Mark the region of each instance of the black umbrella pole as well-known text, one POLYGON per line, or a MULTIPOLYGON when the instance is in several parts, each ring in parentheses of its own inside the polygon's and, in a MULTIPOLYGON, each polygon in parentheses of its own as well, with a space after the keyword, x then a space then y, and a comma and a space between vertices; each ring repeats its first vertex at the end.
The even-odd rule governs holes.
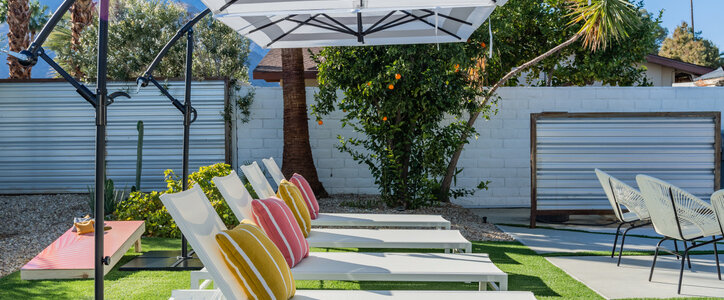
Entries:
POLYGON ((106 113, 107 90, 106 86, 107 64, 108 24, 109 0, 100 0, 99 26, 98 37, 97 80, 96 126, 95 193, 95 231, 94 235, 95 243, 95 262, 94 266, 95 298, 99 300, 104 298, 104 268, 109 262, 109 258, 104 257, 104 198, 105 174, 106 126, 107 122, 106 113))
MULTIPOLYGON (((188 187, 189 154, 189 142, 191 119, 191 82, 193 78, 192 75, 193 46, 194 48, 193 39, 193 30, 189 29, 187 33, 187 48, 186 55, 185 78, 184 115, 183 149, 182 168, 183 166, 182 177, 182 189, 185 191, 188 187)), ((187 242, 186 238, 182 234, 182 259, 188 258, 187 242)))

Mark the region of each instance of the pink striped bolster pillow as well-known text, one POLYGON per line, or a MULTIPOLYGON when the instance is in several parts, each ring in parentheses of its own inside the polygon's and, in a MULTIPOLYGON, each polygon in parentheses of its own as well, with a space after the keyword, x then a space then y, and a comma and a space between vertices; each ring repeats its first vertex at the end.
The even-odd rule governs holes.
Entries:
POLYGON ((290 180, 301 192, 304 198, 306 204, 310 213, 311 219, 317 219, 319 212, 319 205, 310 185, 302 175, 294 173, 290 180))
POLYGON ((266 199, 258 199, 252 201, 252 207, 255 223, 260 226, 265 233, 282 253, 289 267, 293 267, 309 255, 309 245, 302 232, 292 212, 283 201, 275 198, 270 198, 266 199))

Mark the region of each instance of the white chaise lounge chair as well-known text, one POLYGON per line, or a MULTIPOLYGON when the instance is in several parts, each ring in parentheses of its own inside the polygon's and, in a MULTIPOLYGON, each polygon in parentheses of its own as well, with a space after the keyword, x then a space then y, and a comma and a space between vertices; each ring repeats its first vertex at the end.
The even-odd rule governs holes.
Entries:
POLYGON ((626 236, 629 231, 635 228, 646 226, 651 224, 648 210, 646 207, 643 197, 639 191, 614 177, 599 169, 594 170, 604 191, 612 207, 614 214, 619 222, 613 244, 611 255, 613 258, 617 245, 618 235, 622 233, 621 246, 619 252, 617 265, 620 265, 623 250, 626 236), (621 226, 628 225, 629 227, 621 233, 621 226), (626 208, 629 212, 623 212, 622 206, 626 208))
MULTIPOLYGON (((399 214, 363 214, 341 213, 320 213, 317 219, 312 220, 312 226, 358 227, 408 227, 421 228, 450 229, 450 222, 441 216, 437 215, 399 214)), ((267 180, 257 163, 254 162, 249 165, 242 165, 240 168, 251 184, 257 194, 261 197, 269 197, 274 195, 274 190, 267 180)), ((276 182, 280 182, 284 178, 281 174, 281 170, 272 158, 262 160, 276 182)))
MULTIPOLYGON (((210 281, 196 289, 184 290, 173 290, 171 299, 235 299, 242 300, 247 299, 240 285, 228 280, 234 276, 232 271, 224 261, 223 257, 215 238, 215 234, 226 229, 223 223, 214 210, 198 186, 183 192, 162 195, 161 200, 193 248, 204 265, 208 276, 214 282, 216 289, 205 289, 210 281)), ((378 300, 437 300, 445 298, 467 300, 479 299, 530 300, 535 299, 532 293, 528 292, 458 291, 363 291, 319 290, 298 290, 292 300, 331 299, 360 300, 364 299, 378 300)), ((317 261, 313 264, 321 265, 316 269, 322 273, 331 268, 324 267, 325 261, 317 261)), ((325 260, 338 266, 344 262, 331 257, 317 259, 325 260)), ((347 264, 364 263, 365 259, 358 257, 358 262, 351 261, 347 264)), ((413 274, 407 274, 408 278, 403 280, 414 280, 413 274)), ((404 264, 404 261, 399 261, 394 264, 404 264)), ((294 273, 295 279, 304 279, 299 277, 294 273)), ((388 262, 393 263, 395 259, 388 259, 388 262)), ((481 266, 476 263, 470 263, 477 267, 481 266)), ((464 280, 468 280, 472 277, 466 276, 464 280)), ((371 272, 367 275, 375 275, 371 272)), ((386 272, 377 271, 382 274, 386 272)), ((355 272, 346 272, 350 274, 355 272)))
MULTIPOLYGON (((423 281, 446 282, 479 282, 479 290, 484 290, 489 285, 498 290, 507 290, 507 274, 498 269, 490 260, 487 254, 462 253, 458 254, 424 253, 372 253, 350 252, 311 252, 307 257, 292 269, 293 276, 298 280, 339 280, 362 281, 423 281)), ((162 201, 185 236, 194 235, 196 239, 203 239, 205 243, 214 239, 215 234, 226 228, 200 188, 196 186, 186 192, 163 195, 162 201)), ((207 270, 191 271, 192 288, 198 288, 200 281, 212 280, 212 276, 207 270)), ((200 246, 200 242, 191 242, 192 247, 196 250, 200 246)), ((207 255, 199 253, 199 257, 207 255)))
POLYGON ((720 279, 721 276, 716 242, 721 240, 722 231, 712 206, 695 196, 671 184, 647 175, 637 175, 636 180, 648 208, 655 231, 664 237, 657 244, 649 278, 651 282, 659 251, 663 250, 681 258, 681 262, 678 291, 680 295, 685 263, 688 259, 689 268, 691 268, 691 262, 689 258, 689 251, 702 246, 713 243, 715 253, 717 269, 720 279), (684 253, 669 251, 660 246, 667 239, 679 240, 692 243, 690 247, 684 244, 684 253), (712 237, 708 242, 702 239, 712 237))
MULTIPOLYGON (((472 243, 465 239, 458 230, 390 229, 323 229, 313 228, 307 239, 311 247, 334 248, 382 248, 429 249, 461 250, 467 253, 472 253, 472 243)), ((229 175, 222 177, 214 177, 212 180, 239 220, 246 219, 253 219, 253 214, 251 206, 252 197, 246 189, 237 174, 233 171, 229 175)))

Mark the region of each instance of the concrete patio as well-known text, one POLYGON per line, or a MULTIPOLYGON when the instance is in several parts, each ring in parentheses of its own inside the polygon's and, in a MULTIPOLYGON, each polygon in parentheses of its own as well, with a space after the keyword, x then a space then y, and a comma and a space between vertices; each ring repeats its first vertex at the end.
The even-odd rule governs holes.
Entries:
POLYGON ((668 255, 659 257, 652 281, 647 281, 653 256, 624 256, 620 267, 616 267, 616 259, 605 256, 547 257, 549 261, 589 287, 607 299, 633 298, 664 298, 687 297, 724 297, 724 281, 718 280, 713 255, 700 255, 692 256, 692 270, 685 269, 681 295, 677 294, 677 287, 680 263, 674 256, 668 255))

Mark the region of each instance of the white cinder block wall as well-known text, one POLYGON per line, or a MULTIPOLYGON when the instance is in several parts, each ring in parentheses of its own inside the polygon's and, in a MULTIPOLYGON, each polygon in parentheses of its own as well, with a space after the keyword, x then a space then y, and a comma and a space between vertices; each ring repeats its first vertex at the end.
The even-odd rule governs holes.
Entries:
MULTIPOLYGON (((456 199, 455 203, 470 207, 528 207, 530 203, 530 114, 546 111, 589 112, 647 112, 670 111, 724 111, 724 88, 616 87, 507 87, 500 89, 499 112, 488 121, 480 119, 475 123, 480 137, 466 146, 458 165, 465 166, 457 181, 458 187, 473 188, 482 180, 491 180, 490 189, 486 191, 478 191, 474 196, 456 199)), ((349 136, 354 133, 348 128, 341 128, 340 114, 333 114, 324 118, 324 124, 319 126, 311 116, 309 123, 311 146, 320 179, 329 193, 347 193, 374 194, 378 193, 366 165, 360 165, 334 147, 337 143, 337 135, 349 136)), ((281 88, 257 88, 250 122, 243 124, 235 124, 237 154, 235 160, 241 163, 272 156, 281 164, 283 141, 283 101, 281 88)), ((308 105, 313 103, 315 88, 307 88, 308 105)))

